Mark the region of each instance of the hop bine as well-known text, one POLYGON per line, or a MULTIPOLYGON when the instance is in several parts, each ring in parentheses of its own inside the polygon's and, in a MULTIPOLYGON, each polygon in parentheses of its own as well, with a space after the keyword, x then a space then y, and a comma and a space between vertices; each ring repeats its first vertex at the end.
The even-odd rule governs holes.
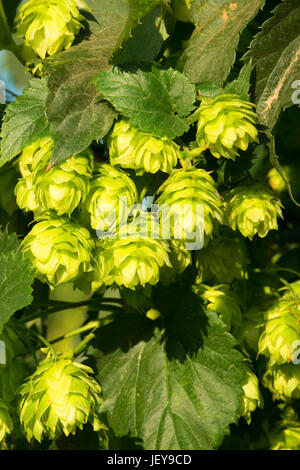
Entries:
POLYGON ((85 19, 80 13, 75 0, 30 0, 21 7, 17 20, 18 27, 17 30, 17 36, 25 38, 26 45, 30 46, 40 58, 45 59, 46 55, 51 56, 65 49, 70 48, 74 41, 75 37, 83 26, 80 21, 85 19))
POLYGON ((251 142, 258 142, 258 132, 255 126, 257 121, 257 117, 253 109, 255 105, 249 102, 241 100, 238 95, 224 94, 201 106, 196 113, 199 118, 196 139, 199 147, 204 148, 209 147, 210 151, 214 157, 218 158, 223 157, 234 160, 238 154, 238 150, 246 150, 251 142))
POLYGON ((75 280, 91 269, 90 263, 94 246, 94 242, 88 230, 76 223, 64 217, 54 217, 50 216, 46 219, 37 223, 23 241, 23 247, 25 255, 31 260, 33 266, 36 270, 37 277, 43 282, 47 282, 52 287, 75 280))
POLYGON ((100 385, 91 377, 92 369, 80 363, 74 362, 70 359, 66 358, 55 359, 48 357, 40 364, 35 372, 21 387, 19 408, 21 425, 22 424, 29 442, 33 437, 40 443, 45 436, 55 440, 61 435, 75 434, 77 429, 82 429, 84 424, 91 422, 95 431, 105 427, 99 421, 96 416, 97 407, 102 404, 100 385))
POLYGON ((234 230, 239 230, 244 237, 248 237, 251 241, 256 233, 262 238, 266 236, 269 231, 273 229, 278 230, 277 216, 282 218, 282 204, 278 198, 268 186, 260 183, 256 183, 249 185, 240 185, 228 192, 224 194, 226 208, 225 211, 225 223, 234 230))
POLYGON ((125 168, 135 169, 137 174, 143 174, 144 172, 155 173, 160 170, 164 172, 171 173, 172 169, 176 166, 177 162, 180 157, 180 149, 178 145, 166 138, 158 138, 148 133, 144 132, 133 126, 128 122, 123 120, 116 123, 109 137, 108 145, 109 147, 110 163, 113 165, 119 165, 125 168))

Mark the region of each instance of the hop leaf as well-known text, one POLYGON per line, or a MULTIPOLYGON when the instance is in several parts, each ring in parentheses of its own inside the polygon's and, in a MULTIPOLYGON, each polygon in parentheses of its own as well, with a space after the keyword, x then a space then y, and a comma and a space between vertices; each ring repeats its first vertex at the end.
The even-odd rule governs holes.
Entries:
POLYGON ((216 279, 219 282, 227 282, 229 283, 236 279, 244 278, 246 270, 247 260, 246 248, 242 240, 235 236, 226 235, 219 236, 210 241, 208 245, 204 249, 200 250, 196 253, 196 266, 198 270, 197 282, 207 281, 216 279))
POLYGON ((234 230, 238 229, 244 237, 249 237, 250 241, 256 233, 262 238, 266 236, 270 229, 278 230, 277 217, 282 217, 282 213, 281 209, 282 205, 280 201, 268 186, 260 183, 255 183, 251 185, 240 185, 225 194, 224 195, 226 203, 225 218, 225 223, 234 230))
POLYGON ((216 185, 209 173, 202 169, 191 168, 187 169, 174 170, 170 176, 163 184, 159 190, 160 195, 156 203, 162 207, 166 207, 162 215, 162 222, 167 225, 167 220, 170 220, 171 233, 175 239, 192 240, 197 230, 204 225, 204 232, 207 237, 212 237, 213 232, 217 229, 219 223, 221 223, 223 214, 221 198, 217 191, 216 185), (199 211, 203 206, 204 214, 199 211))
POLYGON ((263 385, 270 390, 273 395, 274 399, 281 400, 292 399, 290 398, 296 399, 300 398, 300 370, 299 365, 289 364, 270 364, 263 378, 263 385))
POLYGON ((206 308, 209 310, 212 310, 219 314, 220 317, 224 322, 227 326, 228 330, 230 330, 232 326, 239 326, 241 323, 241 310, 236 298, 230 290, 229 285, 223 284, 211 287, 204 284, 199 285, 195 286, 195 291, 201 298, 207 302, 206 308))
POLYGON ((256 113, 252 109, 256 106, 249 102, 241 100, 237 95, 224 94, 217 97, 208 103, 201 106, 196 114, 199 118, 196 137, 198 145, 202 148, 209 147, 211 152, 214 157, 218 158, 222 156, 228 159, 235 160, 239 149, 246 150, 251 142, 258 142, 258 132, 255 126, 257 119, 256 113))
POLYGON ((44 59, 47 54, 51 56, 65 49, 70 48, 74 41, 75 37, 83 26, 80 22, 84 17, 80 14, 75 0, 65 0, 62 2, 59 0, 30 0, 21 7, 17 20, 18 24, 17 35, 25 38, 25 43, 33 49, 38 56, 44 59))
POLYGON ((193 0, 173 0, 172 7, 176 20, 186 22, 190 21, 190 12, 192 1, 193 0))
POLYGON ((23 241, 23 247, 25 254, 31 261, 37 273, 37 277, 43 282, 47 282, 52 286, 73 281, 90 270, 90 265, 94 243, 88 230, 78 224, 63 217, 58 218, 49 216, 46 220, 41 221, 37 223, 23 241))
POLYGON ((86 208, 90 216, 91 227, 96 230, 103 231, 110 229, 115 229, 122 221, 126 223, 131 206, 137 203, 138 199, 138 195, 136 187, 133 181, 123 172, 107 164, 102 164, 98 166, 97 171, 91 185, 90 192, 86 202, 86 208))
POLYGON ((259 340, 259 354, 263 354, 268 357, 271 357, 271 361, 280 364, 293 361, 293 356, 299 345, 300 335, 300 299, 289 299, 287 300, 282 298, 274 304, 272 308, 268 309, 264 316, 265 322, 264 330, 259 340))
POLYGON ((94 372, 89 367, 66 358, 53 359, 48 357, 38 367, 34 373, 22 386, 19 393, 21 397, 19 406, 20 420, 24 427, 28 441, 34 438, 41 443, 44 436, 55 440, 62 434, 74 434, 78 428, 82 429, 84 424, 91 421, 95 430, 99 430, 101 426, 95 415, 96 408, 101 404, 101 387, 90 375, 94 372))
POLYGON ((135 169, 137 174, 143 174, 144 172, 155 173, 160 170, 164 172, 171 173, 172 169, 176 166, 177 162, 180 157, 180 149, 178 145, 166 138, 153 137, 150 133, 144 132, 133 126, 128 121, 118 121, 115 125, 109 137, 108 143, 109 147, 110 161, 112 165, 119 165, 125 168, 130 168, 135 169))
POLYGON ((263 407, 263 400, 260 393, 259 388, 259 383, 257 378, 255 374, 249 369, 247 373, 248 377, 247 382, 243 386, 244 397, 243 400, 243 415, 248 424, 252 423, 251 422, 251 413, 258 407, 263 407))
POLYGON ((17 185, 15 191, 18 204, 21 209, 32 210, 40 213, 50 210, 55 210, 58 215, 68 214, 69 215, 77 208, 80 203, 84 202, 89 191, 93 168, 93 153, 89 150, 70 158, 55 166, 49 168, 50 160, 54 144, 51 138, 47 138, 39 140, 25 149, 20 158, 19 165, 20 171, 23 177, 17 185))
POLYGON ((5 402, 1 399, 0 400, 0 443, 3 441, 7 434, 9 434, 12 432, 13 426, 12 420, 10 416, 8 408, 5 402))

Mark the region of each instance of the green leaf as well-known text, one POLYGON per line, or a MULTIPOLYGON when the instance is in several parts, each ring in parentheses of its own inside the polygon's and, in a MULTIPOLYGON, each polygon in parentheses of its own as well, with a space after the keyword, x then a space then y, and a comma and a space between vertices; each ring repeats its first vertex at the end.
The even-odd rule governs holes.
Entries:
POLYGON ((179 449, 190 450, 215 449, 220 445, 225 434, 229 433, 229 424, 235 422, 241 413, 243 395, 241 385, 245 381, 246 375, 241 354, 234 349, 235 341, 231 335, 225 332, 223 322, 211 311, 206 317, 201 309, 201 301, 192 293, 174 288, 168 295, 166 315, 164 324, 165 332, 164 337, 157 327, 156 323, 140 316, 130 315, 124 316, 101 329, 96 340, 96 355, 98 366, 98 378, 102 387, 105 401, 102 411, 107 412, 108 422, 117 436, 128 436, 141 438, 145 449, 158 450, 172 450, 179 449))
POLYGON ((196 86, 197 93, 199 97, 200 101, 203 97, 206 98, 214 98, 223 93, 224 92, 223 88, 222 88, 211 82, 206 82, 200 84, 196 86))
POLYGON ((132 35, 128 40, 122 43, 122 48, 117 49, 111 61, 116 65, 134 63, 152 63, 158 54, 164 42, 168 36, 164 19, 164 11, 162 7, 157 7, 142 19, 140 24, 133 30, 132 35), (140 47, 142 43, 144 47, 140 47))
POLYGON ((258 114, 260 123, 272 129, 281 110, 292 105, 292 97, 296 90, 293 87, 293 83, 300 78, 300 35, 299 31, 300 13, 300 6, 298 0, 287 0, 277 7, 274 11, 274 16, 267 20, 264 24, 261 31, 251 43, 249 51, 245 58, 252 57, 254 66, 256 71, 256 90, 255 90, 258 114))
POLYGON ((48 90, 45 79, 33 79, 28 86, 16 100, 7 106, 3 120, 3 124, 1 134, 1 149, 0 166, 11 160, 23 150, 27 146, 31 144, 36 140, 49 135, 49 127, 45 113, 45 104, 48 94, 48 90))
POLYGON ((244 65, 237 79, 227 84, 224 89, 224 93, 232 94, 236 94, 240 96, 244 100, 249 101, 250 99, 249 91, 250 87, 250 80, 252 68, 252 64, 250 60, 249 62, 244 65))
POLYGON ((178 66, 191 80, 195 84, 209 81, 221 86, 228 75, 235 60, 237 47, 241 32, 250 21, 257 14, 258 10, 264 6, 265 0, 240 1, 224 0, 193 0, 191 8, 191 16, 192 20, 195 25, 195 29, 179 61, 178 66))
POLYGON ((0 335, 3 327, 14 313, 32 302, 32 290, 31 286, 34 278, 29 261, 25 259, 23 253, 19 248, 19 242, 15 234, 9 235, 5 232, 0 234, 0 335))
POLYGON ((184 75, 172 69, 164 70, 154 69, 150 72, 139 70, 133 73, 120 70, 122 69, 115 68, 115 69, 98 74, 93 81, 100 92, 102 92, 105 98, 113 104, 115 108, 125 116, 129 118, 132 123, 141 129, 159 137, 167 137, 171 139, 181 135, 188 130, 189 126, 185 117, 193 110, 195 99, 195 88, 184 75))

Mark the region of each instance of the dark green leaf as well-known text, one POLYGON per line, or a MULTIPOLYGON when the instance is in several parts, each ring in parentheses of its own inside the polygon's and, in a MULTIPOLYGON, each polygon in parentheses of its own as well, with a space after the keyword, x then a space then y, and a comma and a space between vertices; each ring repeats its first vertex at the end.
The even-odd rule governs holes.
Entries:
POLYGON ((113 104, 115 108, 125 116, 129 118, 132 123, 141 129, 159 137, 167 137, 171 139, 181 135, 188 130, 188 125, 187 120, 183 118, 188 115, 193 108, 195 100, 195 88, 184 75, 172 69, 164 70, 154 69, 150 72, 145 72, 141 70, 131 73, 115 68, 114 70, 102 72, 93 80, 98 90, 102 92, 105 98, 113 104))
POLYGON ((23 251, 19 250, 19 242, 15 234, 9 235, 5 232, 0 234, 0 333, 1 333, 4 325, 16 311, 30 304, 32 300, 31 292, 32 293, 31 285, 33 282, 33 276, 30 263, 24 259, 23 251))
POLYGON ((242 361, 242 356, 234 348, 235 342, 232 336, 224 331, 224 325, 212 311, 206 317, 201 310, 201 301, 191 293, 173 289, 169 301, 166 314, 164 338, 153 322, 140 316, 127 315, 101 329, 96 341, 98 366, 98 377, 102 386, 105 401, 103 411, 108 412, 108 422, 117 436, 128 435, 141 438, 145 449, 165 450, 184 449, 217 449, 228 430, 229 424, 235 422, 241 412, 242 392, 241 384, 245 381, 245 371, 242 361))
POLYGON ((196 27, 178 64, 179 68, 190 78, 193 83, 199 83, 209 81, 221 86, 227 77, 236 57, 236 51, 241 32, 249 22, 257 13, 259 9, 263 7, 265 0, 240 1, 224 0, 193 0, 191 8, 191 17, 196 27))
POLYGON ((3 119, 1 148, 0 166, 11 160, 23 150, 27 146, 31 144, 36 140, 49 134, 49 127, 45 113, 45 104, 49 90, 48 90, 45 79, 41 80, 37 79, 33 79, 24 91, 22 95, 18 97, 16 101, 8 105, 3 119))
POLYGON ((256 94, 257 110, 260 123, 272 129, 281 110, 292 105, 292 97, 296 92, 293 83, 300 79, 300 34, 299 30, 300 16, 300 5, 298 0, 288 0, 277 7, 274 11, 274 16, 267 20, 263 26, 261 31, 253 41, 248 52, 246 57, 252 57, 254 66, 256 71, 256 94))
POLYGON ((224 93, 235 94, 239 95, 243 100, 249 101, 250 97, 249 93, 250 85, 250 79, 252 68, 252 66, 251 61, 246 64, 245 64, 240 73, 238 78, 232 82, 228 83, 224 89, 224 93))

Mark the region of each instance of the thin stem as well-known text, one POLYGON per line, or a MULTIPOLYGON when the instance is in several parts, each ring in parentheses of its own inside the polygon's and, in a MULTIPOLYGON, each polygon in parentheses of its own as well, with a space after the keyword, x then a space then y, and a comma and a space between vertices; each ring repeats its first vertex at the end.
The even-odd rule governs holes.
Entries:
POLYGON ((99 310, 113 311, 118 312, 124 311, 121 307, 112 305, 103 305, 99 299, 90 300, 75 303, 71 303, 62 305, 57 305, 57 307, 51 308, 34 313, 23 318, 22 321, 24 323, 37 319, 45 315, 53 314, 62 311, 70 309, 76 308, 99 303, 99 310))
POLYGON ((80 334, 87 331, 91 330, 95 331, 100 325, 100 321, 92 321, 82 327, 75 330, 71 332, 56 338, 48 342, 51 344, 52 344, 56 343, 65 339, 67 339, 80 334))
POLYGON ((7 19, 5 11, 3 5, 2 0, 0 0, 0 16, 9 44, 5 45, 3 45, 3 49, 5 49, 9 50, 14 53, 14 54, 19 61, 25 66, 26 62, 19 47, 18 47, 13 38, 11 32, 7 19))
POLYGON ((57 356, 53 349, 51 345, 44 337, 37 333, 33 330, 23 325, 20 325, 24 330, 33 336, 46 346, 51 352, 54 358, 57 358, 57 356))

